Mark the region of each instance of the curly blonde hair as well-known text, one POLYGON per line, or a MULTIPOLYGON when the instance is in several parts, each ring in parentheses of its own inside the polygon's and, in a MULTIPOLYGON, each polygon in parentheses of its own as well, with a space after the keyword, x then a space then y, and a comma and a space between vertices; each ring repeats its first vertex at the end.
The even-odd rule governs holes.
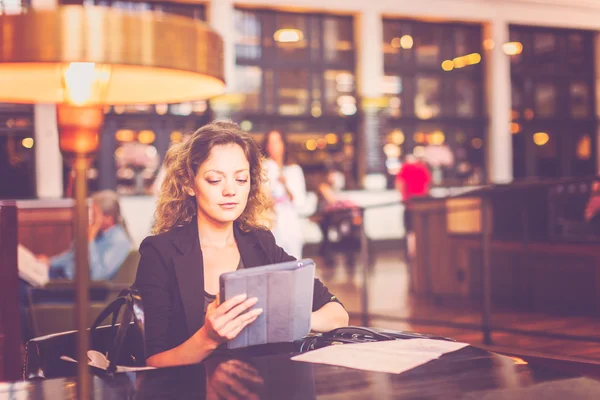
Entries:
POLYGON ((250 167, 250 190, 246 207, 243 212, 237 220, 241 229, 247 231, 254 228, 265 229, 264 215, 269 209, 269 199, 262 188, 266 178, 264 174, 260 149, 250 135, 242 131, 236 123, 226 120, 221 120, 210 123, 197 130, 186 142, 171 146, 164 159, 165 177, 160 188, 153 229, 154 234, 165 232, 177 227, 190 223, 197 213, 197 204, 195 198, 187 193, 186 188, 193 188, 196 173, 209 156, 213 147, 231 144, 237 144, 242 148, 248 160, 250 167))

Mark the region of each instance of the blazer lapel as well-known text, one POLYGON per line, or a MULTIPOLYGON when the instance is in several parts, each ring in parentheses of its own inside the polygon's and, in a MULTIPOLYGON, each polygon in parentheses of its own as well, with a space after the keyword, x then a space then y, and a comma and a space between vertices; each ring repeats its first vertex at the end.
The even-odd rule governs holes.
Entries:
POLYGON ((204 325, 204 286, 203 259, 199 242, 199 238, 197 226, 197 220, 194 218, 190 223, 179 230, 178 234, 174 240, 174 243, 180 254, 174 256, 173 261, 186 319, 189 337, 204 325))
POLYGON ((250 268, 270 264, 269 260, 265 252, 260 245, 255 235, 251 232, 245 232, 241 230, 237 223, 234 226, 234 233, 238 248, 245 268, 250 268))

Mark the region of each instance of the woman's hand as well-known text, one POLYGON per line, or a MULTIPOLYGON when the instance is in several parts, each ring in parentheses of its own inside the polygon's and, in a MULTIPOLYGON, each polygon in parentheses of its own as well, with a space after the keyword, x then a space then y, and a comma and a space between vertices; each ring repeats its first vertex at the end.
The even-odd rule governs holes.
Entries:
POLYGON ((258 316, 264 311, 260 308, 256 309, 246 312, 246 311, 257 303, 258 299, 254 298, 247 299, 245 294, 236 296, 219 305, 218 300, 219 296, 217 293, 217 299, 208 306, 205 319, 205 323, 202 329, 204 328, 207 338, 217 346, 234 338, 239 334, 244 327, 255 321, 258 316))
POLYGON ((193 364, 203 361, 207 357, 221 344, 236 337, 242 329, 254 321, 262 313, 262 309, 247 310, 257 303, 257 298, 247 299, 247 295, 243 294, 234 297, 219 305, 218 299, 211 303, 207 309, 204 326, 197 331, 192 337, 177 347, 149 357, 146 362, 147 366, 162 367, 193 364))

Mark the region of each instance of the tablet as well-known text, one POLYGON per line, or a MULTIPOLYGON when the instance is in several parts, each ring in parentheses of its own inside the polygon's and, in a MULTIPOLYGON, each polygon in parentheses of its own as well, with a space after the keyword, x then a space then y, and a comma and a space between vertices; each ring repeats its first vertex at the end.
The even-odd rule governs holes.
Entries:
POLYGON ((255 297, 259 300, 253 308, 262 308, 263 312, 254 322, 243 329, 237 337, 227 343, 227 348, 232 349, 254 345, 281 342, 290 342, 307 335, 310 331, 315 271, 315 262, 310 259, 275 264, 244 269, 222 274, 220 278, 220 303, 240 294, 247 294, 248 298, 255 297))

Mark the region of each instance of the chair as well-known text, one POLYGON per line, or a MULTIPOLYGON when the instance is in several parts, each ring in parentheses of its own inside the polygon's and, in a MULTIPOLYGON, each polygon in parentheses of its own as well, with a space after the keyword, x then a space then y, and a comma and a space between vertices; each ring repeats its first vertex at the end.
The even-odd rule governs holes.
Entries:
MULTIPOLYGON (((28 295, 29 306, 28 311, 34 336, 38 337, 76 329, 74 317, 74 305, 75 291, 74 282, 69 280, 55 280, 40 288, 28 288, 28 295)), ((90 281, 90 301, 88 319, 91 323, 107 305, 115 299, 122 290, 127 288, 134 282, 140 257, 138 250, 132 250, 127 257, 113 279, 109 281, 90 281)))

